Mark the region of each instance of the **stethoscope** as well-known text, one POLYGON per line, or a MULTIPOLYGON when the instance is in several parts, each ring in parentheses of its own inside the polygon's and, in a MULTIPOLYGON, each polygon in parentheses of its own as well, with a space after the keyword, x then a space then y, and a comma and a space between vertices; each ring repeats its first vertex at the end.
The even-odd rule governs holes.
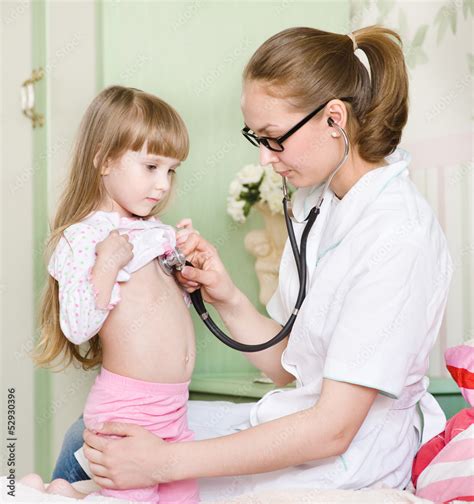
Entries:
MULTIPOLYGON (((243 352, 256 352, 264 350, 277 344, 281 341, 290 333, 303 302, 306 296, 307 276, 306 247, 309 233, 319 214, 327 190, 334 176, 347 159, 349 152, 349 139, 344 129, 334 122, 332 118, 328 118, 328 124, 338 130, 344 141, 344 153, 342 158, 327 180, 316 205, 310 211, 306 218, 302 221, 298 221, 294 215, 287 185, 286 177, 282 177, 283 205, 285 220, 289 239, 296 265, 300 284, 296 302, 293 310, 287 322, 275 336, 266 342, 254 345, 243 344, 232 339, 221 330, 212 319, 205 306, 200 289, 190 294, 191 300, 195 309, 206 326, 221 342, 234 349, 243 352), (299 248, 296 240, 292 222, 300 224, 306 223, 301 238, 299 248)), ((160 264, 165 272, 170 275, 175 271, 179 271, 186 265, 193 266, 178 249, 174 249, 159 258, 160 264)))

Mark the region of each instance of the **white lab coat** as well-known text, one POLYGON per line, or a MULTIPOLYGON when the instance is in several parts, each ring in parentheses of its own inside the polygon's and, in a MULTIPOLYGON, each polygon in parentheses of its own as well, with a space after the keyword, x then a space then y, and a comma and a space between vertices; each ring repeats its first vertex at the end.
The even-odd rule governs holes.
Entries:
MULTIPOLYGON (((330 488, 355 489, 383 484, 402 490, 409 483, 412 461, 419 446, 444 428, 445 417, 434 398, 427 391, 428 356, 438 335, 447 299, 452 263, 443 232, 432 210, 410 179, 408 172, 410 154, 399 148, 385 160, 390 164, 371 171, 362 177, 340 201, 328 190, 320 214, 309 236, 307 245, 308 283, 307 295, 298 315, 282 358, 282 366, 296 377, 296 389, 270 391, 257 404, 236 405, 236 418, 249 415, 248 421, 231 428, 232 414, 227 405, 228 432, 262 423, 309 408, 318 402, 323 378, 375 388, 379 393, 369 413, 347 451, 341 455, 269 473, 225 479, 218 483, 216 478, 202 480, 203 497, 212 498, 211 486, 220 487, 219 496, 230 483, 239 490, 235 493, 278 488, 330 488)), ((280 266, 279 287, 266 307, 269 315, 283 326, 293 309, 298 291, 298 276, 290 245, 287 239, 280 266)), ((294 213, 300 221, 317 202, 321 186, 297 190, 294 200, 294 213)), ((199 431, 199 404, 190 408, 191 426, 199 431)), ((298 244, 305 224, 294 224, 298 244)), ((299 432, 292 432, 284 442, 289 443, 299 432)))

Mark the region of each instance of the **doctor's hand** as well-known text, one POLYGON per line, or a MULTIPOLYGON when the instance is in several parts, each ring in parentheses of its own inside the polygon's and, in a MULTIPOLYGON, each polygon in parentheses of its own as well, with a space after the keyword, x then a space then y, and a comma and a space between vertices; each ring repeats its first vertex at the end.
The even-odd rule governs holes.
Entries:
POLYGON ((138 425, 123 423, 106 423, 95 431, 85 429, 83 434, 84 444, 84 454, 89 461, 90 468, 93 474, 93 480, 102 487, 116 489, 143 488, 171 481, 175 457, 171 455, 172 445, 138 425), (111 435, 121 437, 121 439, 106 437, 111 435))
POLYGON ((225 268, 220 258, 216 248, 203 238, 198 232, 194 230, 184 240, 177 244, 180 249, 186 257, 187 260, 192 263, 193 267, 186 266, 182 271, 176 273, 176 277, 179 283, 183 286, 185 290, 191 293, 200 288, 204 300, 209 303, 214 304, 219 304, 226 303, 232 300, 237 291, 237 289, 225 268))

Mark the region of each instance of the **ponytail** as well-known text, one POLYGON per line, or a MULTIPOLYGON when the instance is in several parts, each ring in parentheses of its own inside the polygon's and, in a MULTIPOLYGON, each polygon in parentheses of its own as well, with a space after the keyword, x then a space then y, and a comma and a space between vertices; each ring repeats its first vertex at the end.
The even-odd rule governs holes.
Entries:
POLYGON ((371 26, 353 32, 357 46, 366 54, 369 63, 371 76, 369 105, 363 110, 354 110, 359 119, 360 126, 356 132, 354 142, 358 147, 359 153, 364 160, 375 163, 393 152, 400 142, 403 129, 407 121, 408 113, 408 77, 401 47, 402 43, 399 35, 394 31, 378 26, 371 26))

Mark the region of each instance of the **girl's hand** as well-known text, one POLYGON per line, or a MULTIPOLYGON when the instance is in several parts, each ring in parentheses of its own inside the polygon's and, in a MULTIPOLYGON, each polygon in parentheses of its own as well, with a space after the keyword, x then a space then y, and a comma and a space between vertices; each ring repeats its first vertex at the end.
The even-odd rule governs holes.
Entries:
POLYGON ((107 238, 96 245, 96 254, 101 262, 105 262, 110 267, 119 270, 129 263, 133 257, 133 245, 129 242, 129 238, 127 234, 120 235, 118 230, 112 230, 107 238))
POLYGON ((216 305, 226 303, 232 299, 237 291, 235 286, 222 263, 216 248, 199 235, 199 233, 193 230, 179 247, 193 267, 186 266, 181 272, 176 272, 176 277, 179 283, 189 292, 193 292, 200 288, 205 301, 216 305))
POLYGON ((89 462, 94 481, 103 488, 120 489, 143 488, 171 481, 173 468, 177 462, 171 453, 172 445, 138 425, 123 423, 105 423, 96 433, 85 428, 83 435, 84 443, 83 447, 85 455, 89 462), (121 436, 122 439, 107 438, 105 435, 121 436))

